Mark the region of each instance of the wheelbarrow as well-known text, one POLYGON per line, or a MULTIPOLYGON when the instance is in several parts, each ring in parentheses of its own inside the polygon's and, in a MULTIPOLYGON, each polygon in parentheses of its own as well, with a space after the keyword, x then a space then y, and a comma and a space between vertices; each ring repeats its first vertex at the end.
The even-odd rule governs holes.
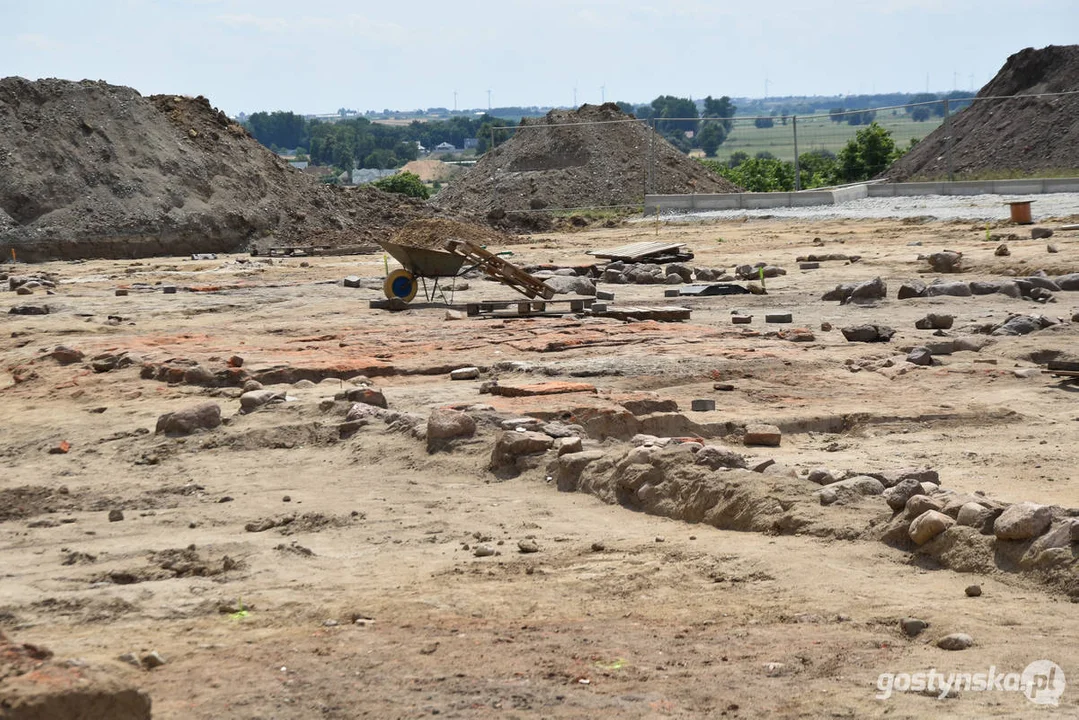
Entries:
POLYGON ((411 302, 422 285, 426 299, 430 302, 440 295, 444 302, 452 303, 453 287, 451 283, 450 300, 446 299, 444 286, 439 285, 444 278, 455 278, 477 268, 481 269, 487 276, 509 286, 530 298, 541 297, 548 299, 554 294, 553 289, 506 260, 467 240, 450 239, 445 242, 445 250, 427 249, 380 240, 381 247, 403 266, 389 273, 384 283, 384 293, 388 298, 411 302), (466 261, 472 263, 462 271, 466 261), (432 280, 432 284, 428 287, 427 280, 432 280))
MULTIPOLYGON (((462 273, 461 269, 467 258, 447 251, 433 250, 383 241, 381 245, 402 267, 388 274, 384 283, 384 292, 387 298, 409 302, 415 297, 422 284, 425 298, 430 302, 440 294, 445 302, 444 288, 440 285, 440 281, 446 278, 455 278, 462 273), (432 281, 431 285, 426 284, 428 280, 432 281)), ((451 284, 450 300, 454 291, 451 284)))

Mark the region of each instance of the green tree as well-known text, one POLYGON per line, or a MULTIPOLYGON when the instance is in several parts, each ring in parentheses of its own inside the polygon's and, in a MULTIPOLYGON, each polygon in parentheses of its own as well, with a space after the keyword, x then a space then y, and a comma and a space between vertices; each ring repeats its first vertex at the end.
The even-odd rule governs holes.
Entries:
POLYGON ((910 115, 913 121, 922 122, 929 120, 931 113, 930 109, 926 106, 918 106, 911 109, 910 115))
POLYGON ((736 151, 729 156, 728 161, 728 167, 733 168, 737 167, 744 162, 749 159, 750 156, 745 151, 736 151))
POLYGON ((842 123, 844 120, 844 115, 845 109, 842 107, 838 107, 836 108, 832 108, 829 112, 829 116, 831 121, 835 123, 842 123))
POLYGON ((750 158, 733 168, 724 163, 712 160, 701 160, 703 164, 714 172, 725 177, 748 192, 788 192, 794 190, 794 167, 792 163, 772 158, 750 158))
POLYGON ((820 149, 802 153, 799 157, 799 166, 801 178, 801 185, 803 189, 831 185, 836 182, 836 155, 828 150, 820 149))
POLYGON ((677 133, 695 132, 697 128, 698 111, 695 103, 689 99, 667 95, 658 97, 651 102, 654 113, 654 117, 658 120, 657 129, 662 135, 673 135, 677 133))
POLYGON ((263 112, 256 112, 249 116, 246 122, 246 127, 257 140, 266 147, 277 146, 281 148, 291 149, 306 144, 308 135, 307 130, 307 121, 303 116, 290 112, 276 111, 271 113, 263 112))
POLYGON ((720 145, 725 141, 727 135, 723 121, 713 121, 711 122, 703 122, 701 129, 696 138, 701 149, 703 149, 707 157, 714 157, 720 145))
POLYGON ((837 176, 841 182, 858 182, 870 179, 881 173, 898 157, 899 153, 890 132, 873 121, 868 127, 858 130, 855 137, 837 154, 837 176))
POLYGON ((723 96, 717 100, 708 95, 704 100, 704 108, 701 116, 705 118, 720 118, 724 120, 723 124, 724 135, 728 135, 732 129, 733 123, 732 119, 737 109, 728 96, 723 96))
POLYGON ((426 200, 430 197, 430 192, 418 175, 410 172, 402 172, 379 180, 372 183, 377 188, 386 192, 401 194, 426 200))
POLYGON ((634 114, 635 108, 632 104, 624 101, 619 101, 616 103, 623 113, 627 114, 634 114))
POLYGON ((754 120, 754 124, 757 128, 761 129, 772 128, 774 125, 774 120, 770 117, 759 117, 754 120))

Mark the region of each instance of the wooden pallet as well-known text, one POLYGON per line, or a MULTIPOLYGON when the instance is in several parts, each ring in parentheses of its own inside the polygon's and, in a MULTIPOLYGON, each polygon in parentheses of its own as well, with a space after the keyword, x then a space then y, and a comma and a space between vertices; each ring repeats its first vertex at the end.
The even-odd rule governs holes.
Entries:
POLYGON ((554 300, 548 299, 519 301, 515 300, 507 301, 483 301, 465 304, 466 314, 471 317, 486 316, 518 317, 552 315, 562 315, 568 313, 586 312, 596 300, 592 298, 573 298, 554 300), (559 306, 568 304, 568 308, 560 309, 559 306), (501 312, 508 310, 512 312, 501 312))
POLYGON ((449 251, 464 257, 489 277, 514 289, 529 298, 541 298, 549 300, 554 294, 554 289, 506 260, 467 240, 451 239, 444 245, 449 251))

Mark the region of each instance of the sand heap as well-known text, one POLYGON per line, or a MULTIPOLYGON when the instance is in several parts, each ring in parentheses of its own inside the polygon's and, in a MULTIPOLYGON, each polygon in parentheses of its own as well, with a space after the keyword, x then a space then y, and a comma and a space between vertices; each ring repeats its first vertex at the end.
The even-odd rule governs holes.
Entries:
POLYGON ((468 240, 480 246, 513 244, 515 239, 489 227, 442 218, 412 220, 393 237, 392 242, 417 248, 443 250, 445 242, 451 239, 468 240))
POLYGON ((552 110, 544 118, 524 119, 509 140, 484 156, 465 176, 440 192, 431 202, 437 206, 499 222, 518 212, 524 221, 532 210, 642 204, 650 164, 655 168, 651 193, 734 193, 738 188, 686 156, 660 136, 656 137, 652 164, 651 131, 643 122, 634 122, 612 102, 600 106, 584 105, 576 111, 552 110))
POLYGON ((437 210, 418 201, 368 188, 344 188, 324 185, 294 169, 265 148, 202 97, 144 96, 130 88, 89 81, 75 82, 52 79, 32 82, 16 77, 0 80, 0 252, 7 258, 13 246, 21 259, 142 256, 243 250, 254 244, 364 245, 388 238, 410 220, 437 215, 437 210))
MULTIPOLYGON (((914 178, 941 179, 947 176, 946 135, 954 137, 951 153, 955 172, 958 176, 983 173, 1012 173, 1019 175, 1051 170, 1079 171, 1079 95, 977 101, 953 117, 951 132, 945 125, 938 128, 892 166, 885 175, 889 180, 902 181, 914 178)), ((1027 48, 1009 57, 1003 68, 976 96, 981 98, 1075 91, 1079 90, 1079 44, 1038 49, 1027 48)))

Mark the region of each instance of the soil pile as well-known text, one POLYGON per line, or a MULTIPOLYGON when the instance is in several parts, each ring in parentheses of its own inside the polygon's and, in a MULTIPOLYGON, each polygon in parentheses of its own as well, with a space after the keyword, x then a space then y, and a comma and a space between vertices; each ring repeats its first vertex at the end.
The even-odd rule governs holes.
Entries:
POLYGON ((608 103, 600 106, 584 105, 575 111, 553 110, 543 118, 524 119, 506 142, 487 154, 461 179, 441 191, 431 202, 437 206, 470 215, 484 216, 494 223, 527 224, 527 215, 539 210, 642 204, 651 165, 654 174, 648 191, 659 193, 733 193, 739 189, 686 156, 657 134, 652 148, 653 133, 645 124, 622 112, 616 104, 608 103))
POLYGON ((491 228, 442 218, 413 220, 394 236, 392 242, 417 248, 442 250, 446 241, 452 239, 468 240, 479 245, 504 245, 513 243, 514 239, 491 228))
POLYGON ((254 243, 304 245, 364 245, 387 239, 409 220, 436 215, 436 210, 420 202, 367 187, 345 188, 324 185, 296 170, 262 146, 203 97, 143 96, 133 89, 100 82, 55 80, 30 81, 14 77, 0 80, 0 250, 6 258, 14 247, 20 259, 31 261, 51 258, 122 257, 244 250, 254 243))
POLYGON ((436 159, 428 159, 413 160, 401 168, 401 172, 410 172, 416 175, 424 182, 437 182, 446 183, 458 178, 467 172, 466 166, 449 164, 436 159))
MULTIPOLYGON (((951 131, 945 124, 924 139, 885 173, 887 179, 895 181, 924 178, 937 179, 947 176, 946 138, 949 134, 954 138, 951 153, 956 175, 1009 172, 1022 175, 1044 170, 1079 170, 1079 95, 1051 96, 976 101, 951 118, 951 131)), ((1009 57, 1003 68, 975 97, 981 98, 1079 91, 1079 45, 1025 49, 1009 57)))

